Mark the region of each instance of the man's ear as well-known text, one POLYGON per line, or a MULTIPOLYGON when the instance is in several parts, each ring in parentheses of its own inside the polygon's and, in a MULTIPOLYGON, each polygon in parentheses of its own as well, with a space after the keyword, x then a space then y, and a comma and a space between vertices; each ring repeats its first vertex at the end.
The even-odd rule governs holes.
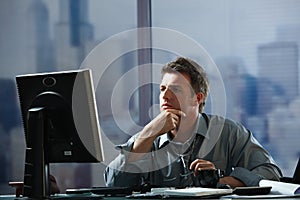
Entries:
POLYGON ((204 96, 203 93, 200 92, 196 94, 196 98, 194 99, 194 103, 199 105, 200 104, 204 101, 203 100, 204 96))
POLYGON ((203 100, 204 96, 202 92, 200 92, 196 94, 197 96, 197 100, 198 104, 201 104, 203 100))

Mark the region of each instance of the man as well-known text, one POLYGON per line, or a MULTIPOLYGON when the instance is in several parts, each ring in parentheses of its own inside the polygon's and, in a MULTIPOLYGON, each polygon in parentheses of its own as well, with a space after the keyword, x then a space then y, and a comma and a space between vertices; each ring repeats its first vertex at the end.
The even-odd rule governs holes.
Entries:
POLYGON ((256 141, 251 132, 238 123, 218 116, 210 115, 203 113, 205 102, 209 92, 209 85, 206 73, 199 65, 190 59, 180 57, 174 61, 167 64, 162 68, 162 79, 160 87, 160 108, 161 112, 137 134, 132 137, 125 144, 117 146, 121 150, 119 155, 115 160, 110 163, 105 172, 105 179, 107 186, 133 186, 140 185, 145 183, 157 186, 171 186, 176 187, 199 186, 199 179, 198 175, 200 171, 211 169, 219 169, 224 172, 224 176, 219 179, 219 183, 228 185, 234 188, 240 186, 257 186, 261 179, 279 180, 282 175, 280 170, 275 164, 268 152, 256 141))

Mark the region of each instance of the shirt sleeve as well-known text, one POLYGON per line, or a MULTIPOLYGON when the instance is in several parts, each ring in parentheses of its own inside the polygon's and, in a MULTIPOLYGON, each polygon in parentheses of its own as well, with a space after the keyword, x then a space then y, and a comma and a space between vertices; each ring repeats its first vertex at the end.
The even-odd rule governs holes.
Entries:
POLYGON ((141 185, 146 177, 144 177, 148 174, 144 172, 148 170, 144 170, 149 166, 149 156, 151 156, 151 154, 147 154, 141 159, 137 161, 133 162, 127 162, 128 156, 132 148, 134 141, 135 137, 131 137, 125 144, 119 145, 115 148, 120 149, 120 153, 106 168, 104 173, 104 177, 106 185, 107 186, 112 187, 121 186, 125 186, 127 187, 141 185))
POLYGON ((251 132, 238 123, 235 128, 231 126, 233 133, 230 140, 235 142, 231 143, 232 146, 231 157, 233 165, 233 170, 230 176, 234 177, 241 181, 247 186, 258 186, 260 180, 265 179, 274 180, 278 181, 282 175, 281 171, 274 161, 271 156, 259 143, 254 137, 251 132))

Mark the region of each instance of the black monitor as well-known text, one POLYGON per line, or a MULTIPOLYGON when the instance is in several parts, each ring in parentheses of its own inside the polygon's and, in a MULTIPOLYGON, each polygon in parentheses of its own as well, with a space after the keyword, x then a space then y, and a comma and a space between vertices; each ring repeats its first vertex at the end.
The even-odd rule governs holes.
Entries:
POLYGON ((17 86, 26 141, 26 152, 24 176, 24 183, 23 196, 38 198, 43 198, 50 195, 49 170, 49 163, 86 162, 86 163, 95 162, 99 162, 104 161, 99 123, 91 72, 89 69, 78 70, 58 72, 21 75, 16 77, 17 86))

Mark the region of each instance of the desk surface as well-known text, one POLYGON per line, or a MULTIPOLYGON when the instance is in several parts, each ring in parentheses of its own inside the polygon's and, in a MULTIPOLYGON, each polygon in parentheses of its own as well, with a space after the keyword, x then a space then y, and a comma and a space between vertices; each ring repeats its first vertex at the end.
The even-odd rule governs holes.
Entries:
MULTIPOLYGON (((133 198, 120 197, 107 197, 91 195, 83 195, 85 196, 79 195, 75 195, 69 196, 71 195, 67 195, 61 194, 63 195, 58 195, 52 199, 74 199, 79 200, 90 199, 94 199, 113 200, 120 200, 131 199, 133 198)), ((14 196, 16 195, 0 195, 0 200, 19 200, 26 199, 28 200, 28 198, 16 197, 14 196)), ((299 200, 300 198, 300 196, 290 197, 281 197, 279 196, 275 198, 281 200, 285 199, 290 200, 299 200)), ((241 195, 241 198, 237 197, 233 198, 223 197, 218 198, 224 200, 243 199, 248 199, 250 198, 243 198, 241 195)), ((264 198, 261 196, 256 196, 258 197, 252 196, 250 199, 273 199, 274 198, 268 198, 268 195, 266 195, 265 198, 264 198)), ((192 199, 201 199, 201 197, 195 198, 190 198, 179 197, 181 198, 176 198, 182 200, 187 199, 191 200, 192 199)), ((134 198, 136 200, 145 200, 145 198, 137 199, 139 198, 134 198)), ((161 198, 156 198, 157 199, 163 199, 161 198)), ((173 198, 168 198, 171 199, 175 199, 173 198)), ((155 198, 151 198, 151 199, 155 199, 155 198)))

